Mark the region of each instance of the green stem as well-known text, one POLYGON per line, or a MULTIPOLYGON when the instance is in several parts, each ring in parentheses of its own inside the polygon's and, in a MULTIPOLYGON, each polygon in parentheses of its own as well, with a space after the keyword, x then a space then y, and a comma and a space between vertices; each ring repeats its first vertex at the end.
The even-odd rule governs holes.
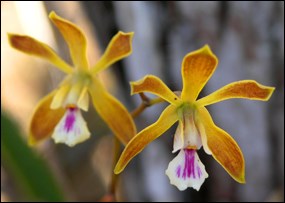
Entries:
POLYGON ((139 93, 139 94, 141 98, 142 102, 139 107, 138 107, 134 110, 131 112, 132 117, 135 118, 141 114, 146 108, 156 104, 159 103, 163 102, 164 100, 160 98, 150 99, 143 93, 139 93))
MULTIPOLYGON (((156 104, 159 103, 164 102, 164 100, 160 98, 150 99, 143 93, 139 93, 139 94, 141 98, 142 102, 139 107, 138 107, 130 113, 132 117, 135 118, 141 114, 146 108, 156 104)), ((122 151, 121 144, 117 137, 115 135, 114 138, 114 148, 113 163, 113 167, 111 168, 115 168, 116 164, 119 159, 120 155, 122 151)), ((111 195, 114 201, 116 200, 115 195, 117 182, 118 182, 119 175, 114 174, 112 170, 112 175, 111 182, 109 190, 109 195, 111 195)))
MULTIPOLYGON (((121 144, 117 137, 115 135, 114 138, 114 154, 112 168, 115 168, 117 162, 120 156, 122 150, 121 149, 121 144)), ((112 170, 112 176, 110 188, 110 193, 115 195, 116 186, 118 179, 118 175, 116 175, 112 170)))

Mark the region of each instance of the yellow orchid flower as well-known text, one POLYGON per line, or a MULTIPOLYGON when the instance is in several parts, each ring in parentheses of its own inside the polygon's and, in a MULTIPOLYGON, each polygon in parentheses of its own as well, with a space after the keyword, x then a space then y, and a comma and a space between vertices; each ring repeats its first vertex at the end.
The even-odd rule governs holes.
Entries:
POLYGON ((59 30, 69 47, 71 56, 74 66, 73 68, 58 56, 49 46, 30 37, 13 34, 8 35, 11 46, 19 51, 45 59, 67 74, 65 78, 56 90, 53 91, 41 100, 37 106, 32 117, 30 126, 29 143, 34 144, 51 136, 56 143, 63 143, 72 146, 84 141, 90 137, 90 133, 84 120, 81 114, 81 110, 87 111, 89 104, 89 94, 91 95, 92 101, 95 108, 99 114, 112 130, 121 142, 125 144, 136 134, 136 129, 132 118, 125 107, 115 98, 105 90, 98 78, 98 73, 117 61, 131 54, 132 50, 131 44, 133 33, 128 33, 118 32, 111 40, 105 52, 98 62, 91 68, 88 63, 86 53, 87 44, 86 39, 82 31, 74 24, 58 16, 55 12, 51 12, 49 16, 51 20, 59 30))
POLYGON ((184 190, 188 187, 192 187, 198 191, 205 180, 208 176, 204 166, 200 160, 196 151, 203 146, 205 152, 213 156, 229 174, 239 183, 245 183, 245 165, 243 155, 239 147, 232 137, 226 132, 215 125, 210 115, 205 106, 228 99, 235 98, 240 98, 267 101, 273 92, 274 88, 261 85, 252 80, 245 80, 231 83, 203 98, 197 100, 198 95, 215 70, 218 63, 217 57, 213 54, 208 45, 206 45, 198 50, 190 53, 185 56, 182 63, 182 69, 183 87, 181 95, 177 96, 157 77, 149 75, 140 80, 135 82, 131 82, 131 93, 134 94, 144 92, 148 92, 158 96, 171 104, 163 112, 156 122, 139 132, 126 146, 114 170, 116 174, 121 173, 131 159, 139 153, 151 142, 160 136, 176 122, 178 121, 178 126, 174 137, 173 152, 180 150, 179 154, 170 162, 166 173, 170 179, 170 183, 174 185, 180 190, 184 190))

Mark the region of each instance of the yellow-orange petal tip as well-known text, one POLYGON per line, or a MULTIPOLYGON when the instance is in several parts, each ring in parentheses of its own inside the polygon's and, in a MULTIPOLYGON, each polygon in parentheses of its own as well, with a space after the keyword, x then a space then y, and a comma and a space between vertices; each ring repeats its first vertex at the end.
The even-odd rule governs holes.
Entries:
POLYGON ((208 55, 213 55, 213 53, 209 45, 208 44, 204 45, 200 50, 200 54, 201 53, 208 55))
POLYGON ((243 176, 242 176, 238 179, 236 179, 236 181, 242 184, 245 184, 246 182, 244 174, 243 176))
POLYGON ((56 13, 53 11, 51 11, 49 15, 49 19, 50 17, 51 19, 57 17, 56 13))
POLYGON ((127 32, 119 31, 119 34, 124 35, 130 35, 128 36, 133 37, 134 33, 135 32, 127 32))
POLYGON ((114 174, 118 174, 117 175, 121 173, 123 171, 118 169, 117 170, 117 166, 114 170, 114 174))

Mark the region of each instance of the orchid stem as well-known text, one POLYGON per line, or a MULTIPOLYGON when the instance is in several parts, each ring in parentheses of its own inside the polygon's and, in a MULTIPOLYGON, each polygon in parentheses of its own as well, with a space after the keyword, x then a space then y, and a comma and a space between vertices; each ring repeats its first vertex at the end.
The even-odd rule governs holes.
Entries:
POLYGON ((131 112, 131 116, 134 118, 135 118, 141 114, 146 108, 151 106, 155 104, 163 102, 164 100, 160 98, 151 99, 147 97, 144 93, 139 93, 139 94, 141 98, 142 102, 139 107, 138 107, 134 110, 131 112))
MULTIPOLYGON (((136 109, 131 112, 131 116, 134 118, 135 118, 141 114, 146 108, 156 104, 159 103, 164 102, 164 100, 160 98, 151 99, 147 97, 144 93, 139 93, 140 97, 141 97, 142 103, 136 109)), ((115 135, 114 138, 114 147, 113 164, 113 168, 115 168, 117 162, 120 156, 122 150, 120 141, 118 139, 115 135)), ((111 185, 110 183, 109 193, 112 197, 115 202, 116 199, 115 194, 116 190, 116 186, 118 181, 119 175, 117 175, 112 172, 111 185)))
MULTIPOLYGON (((111 168, 115 168, 117 162, 121 153, 121 144, 117 137, 115 135, 114 138, 114 152, 113 163, 113 167, 111 168)), ((110 193, 115 195, 115 192, 118 179, 118 175, 117 175, 112 172, 112 176, 110 188, 110 193)))

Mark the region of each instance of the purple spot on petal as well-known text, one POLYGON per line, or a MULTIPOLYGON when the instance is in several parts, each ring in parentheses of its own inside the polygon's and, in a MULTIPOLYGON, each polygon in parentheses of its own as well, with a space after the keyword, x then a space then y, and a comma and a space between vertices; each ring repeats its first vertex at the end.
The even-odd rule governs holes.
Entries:
POLYGON ((176 170, 177 177, 180 178, 181 172, 181 166, 179 165, 176 170))
POLYGON ((68 113, 67 111, 67 116, 65 120, 65 122, 64 129, 65 129, 67 133, 72 130, 75 122, 75 116, 76 108, 69 108, 67 109, 68 113))

